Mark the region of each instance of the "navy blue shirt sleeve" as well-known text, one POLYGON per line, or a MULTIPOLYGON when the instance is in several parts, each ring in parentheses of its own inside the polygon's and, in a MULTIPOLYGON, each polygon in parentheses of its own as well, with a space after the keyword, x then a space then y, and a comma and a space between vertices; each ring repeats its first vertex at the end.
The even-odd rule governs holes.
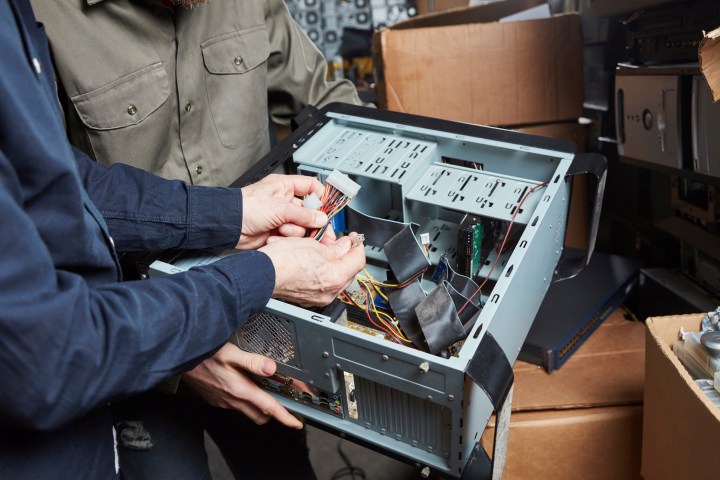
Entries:
POLYGON ((180 181, 169 181, 128 165, 116 164, 109 168, 95 162, 73 146, 73 151, 84 187, 104 218, 118 251, 135 251, 158 250, 173 248, 233 248, 238 242, 242 224, 242 201, 240 189, 215 187, 189 186, 180 181))
MULTIPOLYGON (((94 433, 87 423, 72 421, 116 398, 151 388, 160 381, 194 365, 226 341, 251 313, 262 308, 269 298, 276 280, 270 259, 261 252, 242 252, 205 267, 159 279, 121 283, 109 236, 130 248, 178 246, 230 246, 236 242, 242 215, 240 191, 190 188, 124 167, 106 170, 77 157, 67 142, 56 99, 46 41, 42 28, 34 23, 28 2, 0 0, 0 373, 0 427, 49 430, 64 426, 94 433), (110 230, 89 196, 109 215, 110 230)), ((76 459, 93 454, 68 450, 62 454, 76 459)), ((36 445, 26 436, 22 447, 27 450, 36 445)))
POLYGON ((91 287, 81 273, 54 267, 52 255, 29 216, 23 211, 22 192, 15 180, 16 175, 6 157, 0 151, 0 223, 4 226, 0 239, 0 333, 3 346, 0 350, 0 369, 3 373, 3 386, 0 390, 0 424, 8 426, 28 426, 45 429, 63 424, 112 399, 147 389, 164 379, 194 365, 227 340, 249 315, 267 302, 274 286, 274 270, 268 257, 260 252, 241 253, 186 273, 145 281, 114 283, 91 287))

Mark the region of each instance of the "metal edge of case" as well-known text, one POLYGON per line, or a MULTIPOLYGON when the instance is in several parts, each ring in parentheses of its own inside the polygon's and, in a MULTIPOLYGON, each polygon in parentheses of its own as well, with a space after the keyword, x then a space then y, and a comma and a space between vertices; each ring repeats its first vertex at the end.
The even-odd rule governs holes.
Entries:
POLYGON ((374 120, 444 131, 460 135, 473 136, 495 141, 565 153, 575 153, 576 145, 569 141, 484 126, 456 122, 403 113, 394 112, 341 103, 331 103, 316 112, 302 111, 298 128, 276 147, 252 166, 248 171, 231 184, 231 187, 241 187, 254 183, 273 171, 275 167, 291 159, 294 152, 317 130, 332 119, 326 114, 331 113, 361 117, 374 120))

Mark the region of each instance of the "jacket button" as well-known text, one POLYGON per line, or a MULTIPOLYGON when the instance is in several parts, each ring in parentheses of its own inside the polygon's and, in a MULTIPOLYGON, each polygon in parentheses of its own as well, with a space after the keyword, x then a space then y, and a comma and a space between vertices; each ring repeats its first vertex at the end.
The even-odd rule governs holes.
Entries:
POLYGON ((192 108, 192 105, 189 101, 185 106, 185 110, 186 112, 190 112, 192 108))
POLYGON ((199 165, 198 165, 195 170, 196 170, 196 172, 199 176, 203 171, 203 167, 199 165))
POLYGON ((137 109, 136 106, 132 105, 129 105, 127 108, 127 113, 130 115, 134 115, 137 113, 137 109))
POLYGON ((234 64, 239 67, 243 62, 243 60, 240 56, 236 57, 235 58, 233 61, 234 64))

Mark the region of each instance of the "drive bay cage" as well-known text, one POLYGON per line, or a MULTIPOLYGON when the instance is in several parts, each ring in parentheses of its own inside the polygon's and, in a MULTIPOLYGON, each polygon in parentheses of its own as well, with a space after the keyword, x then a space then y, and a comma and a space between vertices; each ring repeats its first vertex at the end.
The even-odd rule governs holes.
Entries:
MULTIPOLYGON (((249 319, 232 341, 243 349, 272 357, 278 364, 277 375, 261 382, 284 406, 319 427, 424 468, 424 472, 445 476, 481 478, 490 474, 491 459, 477 444, 493 412, 501 410, 514 379, 511 369, 551 281, 574 275, 586 265, 593 247, 606 170, 605 159, 597 155, 575 155, 572 143, 508 131, 338 104, 334 104, 314 113, 237 183, 238 187, 259 179, 283 163, 290 163, 301 174, 317 175, 324 180, 333 169, 344 173, 362 187, 344 214, 345 229, 365 234, 368 274, 383 283, 403 286, 361 300, 344 310, 332 306, 320 313, 271 299, 264 310, 249 319), (596 179, 589 250, 571 260, 562 254, 571 190, 571 176, 585 173, 596 179), (377 309, 393 312, 399 328, 412 343, 398 341, 367 320, 377 309), (292 388, 299 381, 306 383, 310 389, 292 388)), ((204 260, 195 259, 153 263, 155 273, 178 272, 204 260)))

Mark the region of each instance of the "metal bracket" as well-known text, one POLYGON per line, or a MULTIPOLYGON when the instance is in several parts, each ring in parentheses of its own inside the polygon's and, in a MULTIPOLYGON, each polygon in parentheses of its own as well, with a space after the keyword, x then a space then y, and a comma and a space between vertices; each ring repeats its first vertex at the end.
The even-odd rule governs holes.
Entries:
POLYGON ((590 197, 592 201, 592 212, 588 237, 588 246, 586 250, 565 249, 557 265, 554 276, 553 281, 558 281, 572 278, 581 272, 589 262, 595 245, 598 230, 607 173, 607 161, 604 156, 594 153, 575 155, 566 175, 565 179, 578 175, 585 175, 595 179, 595 190, 590 197))

